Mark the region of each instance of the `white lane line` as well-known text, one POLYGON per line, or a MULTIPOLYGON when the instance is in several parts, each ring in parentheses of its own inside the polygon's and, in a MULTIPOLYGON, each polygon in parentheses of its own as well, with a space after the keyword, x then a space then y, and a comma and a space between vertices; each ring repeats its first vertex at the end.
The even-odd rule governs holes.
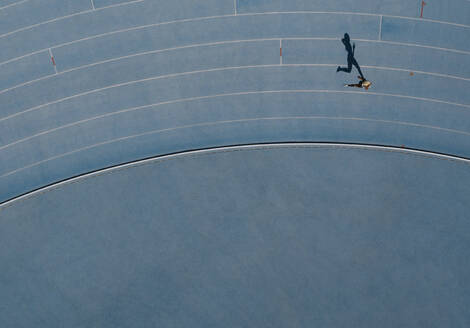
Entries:
MULTIPOLYGON (((147 51, 100 61, 76 67, 62 71, 57 74, 63 74, 107 63, 135 57, 177 50, 199 47, 248 42, 260 42, 278 40, 275 38, 261 38, 263 39, 237 40, 222 41, 189 45, 155 50, 147 51)), ((56 74, 51 74, 32 80, 1 90, 0 89, 0 94, 40 81, 53 77, 56 74)), ((421 71, 417 71, 412 68, 400 69, 396 68, 395 70, 411 71, 423 74, 439 76, 455 79, 470 81, 470 78, 466 78, 452 75, 421 71)), ((283 38, 286 40, 340 40, 340 38, 307 38, 283 38)), ((353 41, 370 42, 377 42, 377 40, 355 39, 353 41)), ((391 70, 395 68, 388 67, 367 66, 373 68, 379 68, 391 70)), ((282 50, 280 51, 280 64, 283 65, 282 50)), ((280 49, 282 49, 282 39, 280 39, 280 49)), ((49 54, 52 48, 48 48, 49 54)), ((307 65, 316 65, 314 64, 304 64, 307 65)), ((388 42, 380 42, 383 43, 390 43, 388 42)), ((436 50, 442 50, 441 48, 436 50)))
POLYGON ((31 0, 21 0, 23 1, 18 1, 2 7, 0 7, 0 11, 1 10, 11 7, 18 5, 25 2, 29 1, 31 0))
POLYGON ((125 6, 131 4, 139 3, 144 1, 146 0, 131 0, 133 1, 124 2, 116 4, 109 5, 107 6, 99 7, 95 10, 100 10, 112 8, 116 7, 125 6))
MULTIPOLYGON (((125 59, 141 56, 171 51, 191 48, 209 46, 237 43, 259 42, 268 41, 277 41, 279 38, 265 38, 263 39, 239 40, 234 40, 213 42, 197 44, 192 44, 188 45, 169 48, 147 51, 119 57, 109 59, 97 62, 76 67, 66 70, 60 72, 59 75, 99 65, 111 62, 119 61, 125 59)), ((12 90, 29 84, 47 79, 54 76, 53 74, 19 84, 15 86, 10 87, 6 89, 0 90, 0 94, 7 92, 12 90)))
MULTIPOLYGON (((36 51, 20 56, 10 59, 0 63, 0 66, 13 62, 17 61, 22 59, 39 53, 48 51, 49 48, 44 48, 46 49, 43 49, 36 51)), ((51 47, 51 49, 53 48, 55 47, 51 47)))
MULTIPOLYGON (((75 40, 51 46, 51 50, 52 49, 58 48, 77 43, 85 41, 103 37, 115 34, 123 33, 136 30, 143 29, 165 25, 188 22, 191 22, 207 20, 225 18, 229 17, 233 17, 236 15, 230 14, 227 15, 211 16, 194 18, 177 20, 158 23, 144 25, 123 29, 99 34, 75 40)), ((366 40, 372 42, 380 42, 410 46, 415 46, 433 49, 437 49, 445 51, 453 52, 465 54, 470 54, 470 51, 466 51, 448 48, 438 47, 408 43, 388 41, 366 40)), ((5 62, 0 62, 0 66, 23 58, 32 55, 39 53, 48 49, 47 48, 36 51, 4 61, 5 62)), ((251 14, 240 14, 237 16, 245 16, 251 14)), ((112 6, 100 8, 98 10, 99 10, 111 7, 112 6)), ((310 39, 308 38, 297 38, 300 39, 310 39)), ((145 0, 140 0, 136 2, 144 1, 145 0)), ((322 39, 328 39, 327 37, 322 39)), ((364 41, 367 39, 361 39, 364 41)), ((289 38, 292 39, 297 39, 295 38, 289 38)), ((338 39, 336 38, 330 38, 333 39, 338 39)), ((258 13, 257 15, 262 15, 258 13)))
POLYGON ((431 49, 444 51, 457 53, 461 54, 470 55, 470 51, 466 51, 454 49, 439 47, 426 45, 414 44, 409 43, 392 41, 378 40, 358 39, 353 39, 356 41, 372 42, 388 44, 396 45, 409 46, 431 49))
POLYGON ((81 15, 93 12, 110 8, 122 6, 136 3, 146 1, 144 0, 133 0, 135 1, 130 1, 128 2, 111 5, 105 7, 101 7, 96 9, 91 9, 71 14, 59 17, 54 18, 46 21, 31 25, 20 28, 1 35, 0 34, 0 38, 2 38, 19 32, 37 27, 43 25, 54 22, 81 15))
POLYGON ((428 22, 441 24, 457 26, 457 27, 470 28, 470 25, 457 23, 445 21, 438 20, 432 19, 423 18, 415 17, 410 17, 391 15, 382 15, 385 17, 402 19, 407 20, 423 21, 428 22))
POLYGON ((91 1, 92 9, 95 10, 96 10, 94 3, 94 0, 89 0, 91 1))
POLYGON ((466 81, 470 81, 470 78, 465 78, 451 75, 438 73, 428 72, 417 70, 411 69, 413 68, 407 69, 398 68, 367 65, 362 66, 365 68, 380 69, 394 71, 408 72, 412 71, 413 73, 417 73, 421 74, 434 76, 447 78, 461 80, 466 81))
MULTIPOLYGON (((416 44, 414 43, 409 43, 392 41, 368 39, 355 38, 350 40, 356 41, 376 43, 381 43, 385 44, 398 45, 410 47, 416 47, 430 49, 457 53, 461 54, 470 55, 470 51, 466 51, 447 48, 433 46, 416 44)), ((342 38, 337 38, 315 37, 284 37, 283 40, 339 40, 342 38)))
POLYGON ((58 75, 66 73, 68 71, 66 71, 59 72, 61 73, 56 72, 53 74, 46 75, 40 78, 39 78, 22 83, 8 88, 0 91, 0 94, 2 94, 15 89, 40 81, 45 80, 49 78, 53 77, 56 75, 58 75))
POLYGON ((345 15, 364 16, 377 17, 381 14, 373 13, 358 12, 336 11, 272 11, 270 12, 252 12, 240 14, 238 15, 243 16, 251 16, 266 15, 270 15, 289 14, 287 15, 296 14, 320 14, 345 15))
POLYGON ((385 146, 361 144, 350 144, 327 142, 323 143, 315 142, 309 142, 287 143, 279 143, 239 145, 241 146, 222 146, 199 150, 190 150, 174 154, 156 156, 147 159, 134 161, 130 163, 122 164, 88 173, 53 184, 28 193, 0 204, 0 209, 4 209, 10 206, 15 202, 23 201, 34 196, 60 187, 72 183, 115 171, 152 163, 157 163, 176 158, 181 157, 200 155, 237 150, 258 150, 282 148, 327 148, 350 149, 354 149, 401 153, 419 156, 424 156, 428 158, 435 158, 441 160, 445 160, 470 164, 470 160, 464 158, 441 154, 423 150, 418 150, 385 146))
POLYGON ((59 44, 52 47, 53 48, 57 48, 85 41, 92 40, 98 38, 105 37, 111 35, 123 33, 137 30, 144 29, 166 25, 176 24, 188 22, 194 22, 208 20, 225 18, 232 17, 236 16, 233 14, 229 14, 225 15, 211 16, 192 18, 184 19, 162 22, 149 24, 132 27, 119 30, 112 31, 90 36, 75 40, 59 44))
MULTIPOLYGON (((104 87, 91 90, 70 96, 55 100, 50 102, 35 106, 25 110, 0 118, 0 122, 10 119, 29 112, 34 111, 47 106, 83 96, 114 88, 150 81, 175 77, 211 72, 257 68, 266 68, 279 67, 279 64, 269 64, 265 65, 249 65, 245 66, 223 67, 185 72, 175 73, 163 75, 155 76, 147 78, 115 84, 104 87)), ((319 67, 323 66, 330 67, 337 67, 337 64, 283 64, 283 66, 306 66, 319 67)), ((463 107, 470 107, 470 105, 450 102, 434 99, 436 101, 463 107)), ((380 68, 371 66, 369 68, 382 69, 387 69, 386 67, 380 68)), ((362 66, 366 68, 369 66, 362 66)), ((403 71, 409 71, 408 69, 403 71)))
POLYGON ((90 10, 83 11, 76 13, 56 18, 39 23, 32 25, 27 26, 8 32, 0 35, 0 39, 5 37, 19 32, 37 27, 46 24, 53 22, 83 14, 92 12, 94 10, 92 9, 90 10))
POLYGON ((174 77, 194 74, 227 70, 244 69, 252 68, 271 67, 279 67, 279 65, 274 65, 253 65, 245 66, 229 67, 225 67, 210 69, 187 72, 156 76, 143 79, 125 82, 112 85, 101 88, 91 90, 63 98, 55 100, 51 102, 39 105, 10 115, 2 118, 0 118, 0 122, 20 115, 29 112, 54 104, 86 95, 122 86, 130 85, 143 82, 161 79, 174 77))
POLYGON ((234 0, 234 12, 236 16, 237 14, 237 0, 234 0))
POLYGON ((179 130, 197 127, 212 126, 236 123, 241 123, 261 121, 302 120, 316 120, 349 121, 369 122, 396 125, 408 126, 436 130, 466 135, 470 136, 470 133, 462 131, 443 128, 427 125, 398 121, 371 119, 353 117, 340 117, 318 116, 289 116, 285 117, 268 117, 218 121, 193 124, 155 130, 128 136, 112 139, 77 149, 57 155, 51 157, 5 173, 0 176, 0 178, 4 178, 8 176, 39 165, 63 157, 86 150, 117 142, 136 138, 144 136, 179 130))
POLYGON ((225 93, 205 96, 201 96, 177 99, 128 108, 95 116, 70 123, 54 128, 40 132, 35 134, 15 141, 0 147, 0 151, 15 145, 53 132, 89 122, 126 113, 144 110, 151 110, 157 107, 174 104, 188 102, 228 97, 250 95, 277 94, 282 94, 315 93, 346 94, 362 95, 365 96, 382 96, 396 98, 402 98, 420 101, 442 103, 433 99, 415 97, 402 95, 372 92, 345 91, 333 90, 317 90, 313 89, 305 90, 294 90, 275 90, 255 91, 251 91, 231 93, 225 93))
MULTIPOLYGON (((450 75, 438 73, 428 72, 416 70, 412 69, 413 68, 407 69, 397 68, 381 66, 365 65, 361 65, 361 67, 381 70, 385 70, 405 72, 409 73, 411 71, 415 73, 417 73, 434 76, 448 78, 461 80, 470 82, 470 78, 466 78, 450 75)), ((304 64, 283 64, 283 66, 294 66, 292 67, 301 66, 327 66, 336 67, 342 65, 340 64, 316 64, 306 63, 304 64)))
MULTIPOLYGON (((289 12, 264 12, 250 13, 236 14, 240 16, 252 16, 265 15, 288 14, 325 14, 348 15, 373 16, 378 17, 379 14, 364 13, 356 12, 340 12, 334 11, 330 12, 320 11, 291 11, 289 12)), ((91 10, 87 10, 68 15, 57 17, 53 19, 39 23, 23 27, 19 29, 0 35, 0 38, 25 30, 53 22, 65 19, 79 15, 86 14, 94 11, 92 8, 91 10)), ((125 30, 130 30, 135 29, 144 28, 148 26, 157 26, 163 24, 168 24, 190 20, 193 19, 188 19, 184 20, 178 20, 146 25, 144 26, 139 26, 127 29, 125 30)), ((111 5, 104 7, 99 8, 95 10, 101 10, 109 8, 132 4, 145 1, 146 0, 135 0, 129 2, 111 5)), ((217 18, 231 16, 235 16, 235 13, 231 15, 224 15, 204 17, 198 17, 203 19, 208 18, 217 18)), ((118 31, 107 32, 110 33, 115 33, 118 31)), ((105 35, 108 33, 103 33, 101 35, 105 35)))
POLYGON ((328 11, 285 11, 283 12, 275 11, 273 12, 259 12, 239 14, 239 16, 256 15, 264 15, 287 14, 327 14, 346 15, 369 16, 379 17, 380 16, 391 18, 396 18, 406 20, 424 21, 429 22, 442 24, 451 25, 459 27, 470 28, 470 25, 456 23, 431 19, 401 16, 384 14, 373 13, 355 12, 328 11))

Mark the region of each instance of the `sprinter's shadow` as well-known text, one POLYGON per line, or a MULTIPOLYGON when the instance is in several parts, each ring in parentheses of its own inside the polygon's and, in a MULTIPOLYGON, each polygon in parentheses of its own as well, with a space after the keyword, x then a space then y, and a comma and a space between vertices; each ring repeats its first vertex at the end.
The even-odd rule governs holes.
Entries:
POLYGON ((348 67, 342 67, 338 66, 337 71, 337 72, 341 71, 345 72, 350 73, 352 69, 352 66, 356 67, 361 77, 364 78, 363 74, 358 63, 354 57, 355 45, 351 46, 349 34, 345 32, 343 40, 341 40, 345 47, 345 49, 348 53, 347 58, 348 67))

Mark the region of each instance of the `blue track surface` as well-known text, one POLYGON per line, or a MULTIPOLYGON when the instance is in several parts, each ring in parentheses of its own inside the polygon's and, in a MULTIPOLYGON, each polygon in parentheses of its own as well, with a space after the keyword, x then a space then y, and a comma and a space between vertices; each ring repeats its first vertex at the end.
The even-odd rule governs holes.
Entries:
POLYGON ((18 200, 3 208, 0 235, 0 275, 2 320, 7 326, 26 327, 269 327, 398 327, 467 327, 470 323, 468 308, 470 285, 468 198, 470 173, 470 162, 421 153, 380 148, 325 145, 280 145, 229 148, 164 157, 79 178, 18 200))
MULTIPOLYGON (((272 0, 135 0, 0 0, 0 178, 0 222, 28 217, 28 201, 8 201, 63 180, 142 159, 199 149, 249 144, 295 142, 322 142, 387 146, 421 150, 463 158, 470 157, 470 0, 427 1, 421 18, 421 1, 389 0, 272 0), (345 88, 343 84, 356 82, 357 71, 336 73, 337 66, 345 66, 347 54, 341 40, 346 31, 355 45, 355 57, 372 86, 369 90, 345 88), (23 213, 11 212, 12 207, 23 213)), ((405 161, 409 171, 433 179, 458 179, 450 168, 425 171, 419 169, 421 161, 405 161)), ((468 316, 448 307, 439 326, 468 326, 468 316)), ((428 186, 421 180, 410 190, 409 201, 421 197, 422 190, 439 193, 437 180, 428 186)), ((375 214, 384 204, 371 199, 370 207, 362 204, 367 221, 384 214, 375 214)), ((441 219, 468 212, 468 205, 462 201, 462 208, 450 207, 448 216, 436 210, 441 219)), ((387 205, 393 218, 402 219, 399 206, 387 205)), ((49 204, 42 195, 36 206, 50 212, 49 204)), ((468 183, 468 167, 463 165, 460 181, 468 183)), ((443 197, 444 202, 454 202, 450 188, 443 197)), ((112 199, 104 192, 98 197, 103 205, 112 199)), ((333 198, 327 200, 322 211, 331 211, 333 198)), ((423 219, 427 214, 410 212, 414 219, 423 219)), ((343 325, 325 318, 321 325, 343 325)), ((0 278, 0 295, 8 283, 0 278)), ((364 326, 381 325, 372 318, 364 326)), ((292 165, 307 165, 305 157, 292 165)), ((418 315, 416 320, 432 321, 424 315, 418 315)), ((394 192, 378 181, 378 188, 394 192)), ((384 320, 400 327, 402 321, 384 320)), ((352 203, 346 202, 340 205, 346 211, 352 203)), ((137 197, 136 190, 129 190, 129 197, 137 197)), ((329 159, 332 168, 342 164, 329 159)), ((91 321, 75 325, 90 326, 95 321, 91 321)), ((470 196, 467 190, 456 198, 470 196)), ((332 188, 343 188, 333 180, 332 188)), ((404 316, 404 307, 395 311, 404 316)), ((402 159, 393 159, 399 167, 402 159)), ((331 188, 324 183, 321 190, 331 188)), ((215 162, 213 170, 220 170, 215 162)), ((70 199, 64 206, 72 206, 70 199)))
POLYGON ((470 5, 467 0, 449 4, 427 3, 424 19, 418 18, 419 4, 406 1, 370 1, 337 3, 333 1, 209 1, 199 3, 180 1, 177 6, 171 1, 48 1, 31 0, 4 7, 0 12, 5 18, 0 26, 0 75, 0 157, 0 201, 75 175, 145 157, 184 150, 245 143, 291 141, 322 141, 367 143, 409 147, 469 157, 469 121, 470 99, 466 91, 470 86, 470 21, 470 5), (344 32, 349 32, 357 46, 356 55, 367 78, 374 82, 367 94, 344 88, 342 84, 354 82, 356 74, 335 73, 335 67, 345 64, 346 54, 340 40, 344 32), (160 116, 158 112, 168 112, 168 116, 160 116), (174 138, 174 130, 182 131, 174 138), (201 134, 200 129, 212 130, 201 134))

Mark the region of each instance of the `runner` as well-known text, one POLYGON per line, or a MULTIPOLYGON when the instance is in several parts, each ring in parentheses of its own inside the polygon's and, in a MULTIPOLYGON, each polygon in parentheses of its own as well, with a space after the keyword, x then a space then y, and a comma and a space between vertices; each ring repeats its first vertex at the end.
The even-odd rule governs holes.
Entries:
POLYGON ((358 75, 359 81, 360 79, 359 83, 355 84, 345 84, 345 87, 352 87, 363 88, 367 90, 371 85, 372 83, 364 78, 365 77, 359 76, 358 75))

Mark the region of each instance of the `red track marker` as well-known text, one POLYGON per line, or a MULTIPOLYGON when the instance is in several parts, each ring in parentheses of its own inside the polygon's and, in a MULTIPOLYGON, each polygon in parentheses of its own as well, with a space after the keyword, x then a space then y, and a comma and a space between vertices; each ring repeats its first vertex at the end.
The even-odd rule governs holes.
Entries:
POLYGON ((280 49, 280 55, 282 58, 282 46, 280 49))
POLYGON ((56 66, 56 64, 53 56, 51 56, 51 59, 53 66, 56 66))
POLYGON ((421 13, 420 18, 423 18, 423 11, 424 7, 426 4, 425 0, 424 2, 423 0, 421 3, 421 13))

